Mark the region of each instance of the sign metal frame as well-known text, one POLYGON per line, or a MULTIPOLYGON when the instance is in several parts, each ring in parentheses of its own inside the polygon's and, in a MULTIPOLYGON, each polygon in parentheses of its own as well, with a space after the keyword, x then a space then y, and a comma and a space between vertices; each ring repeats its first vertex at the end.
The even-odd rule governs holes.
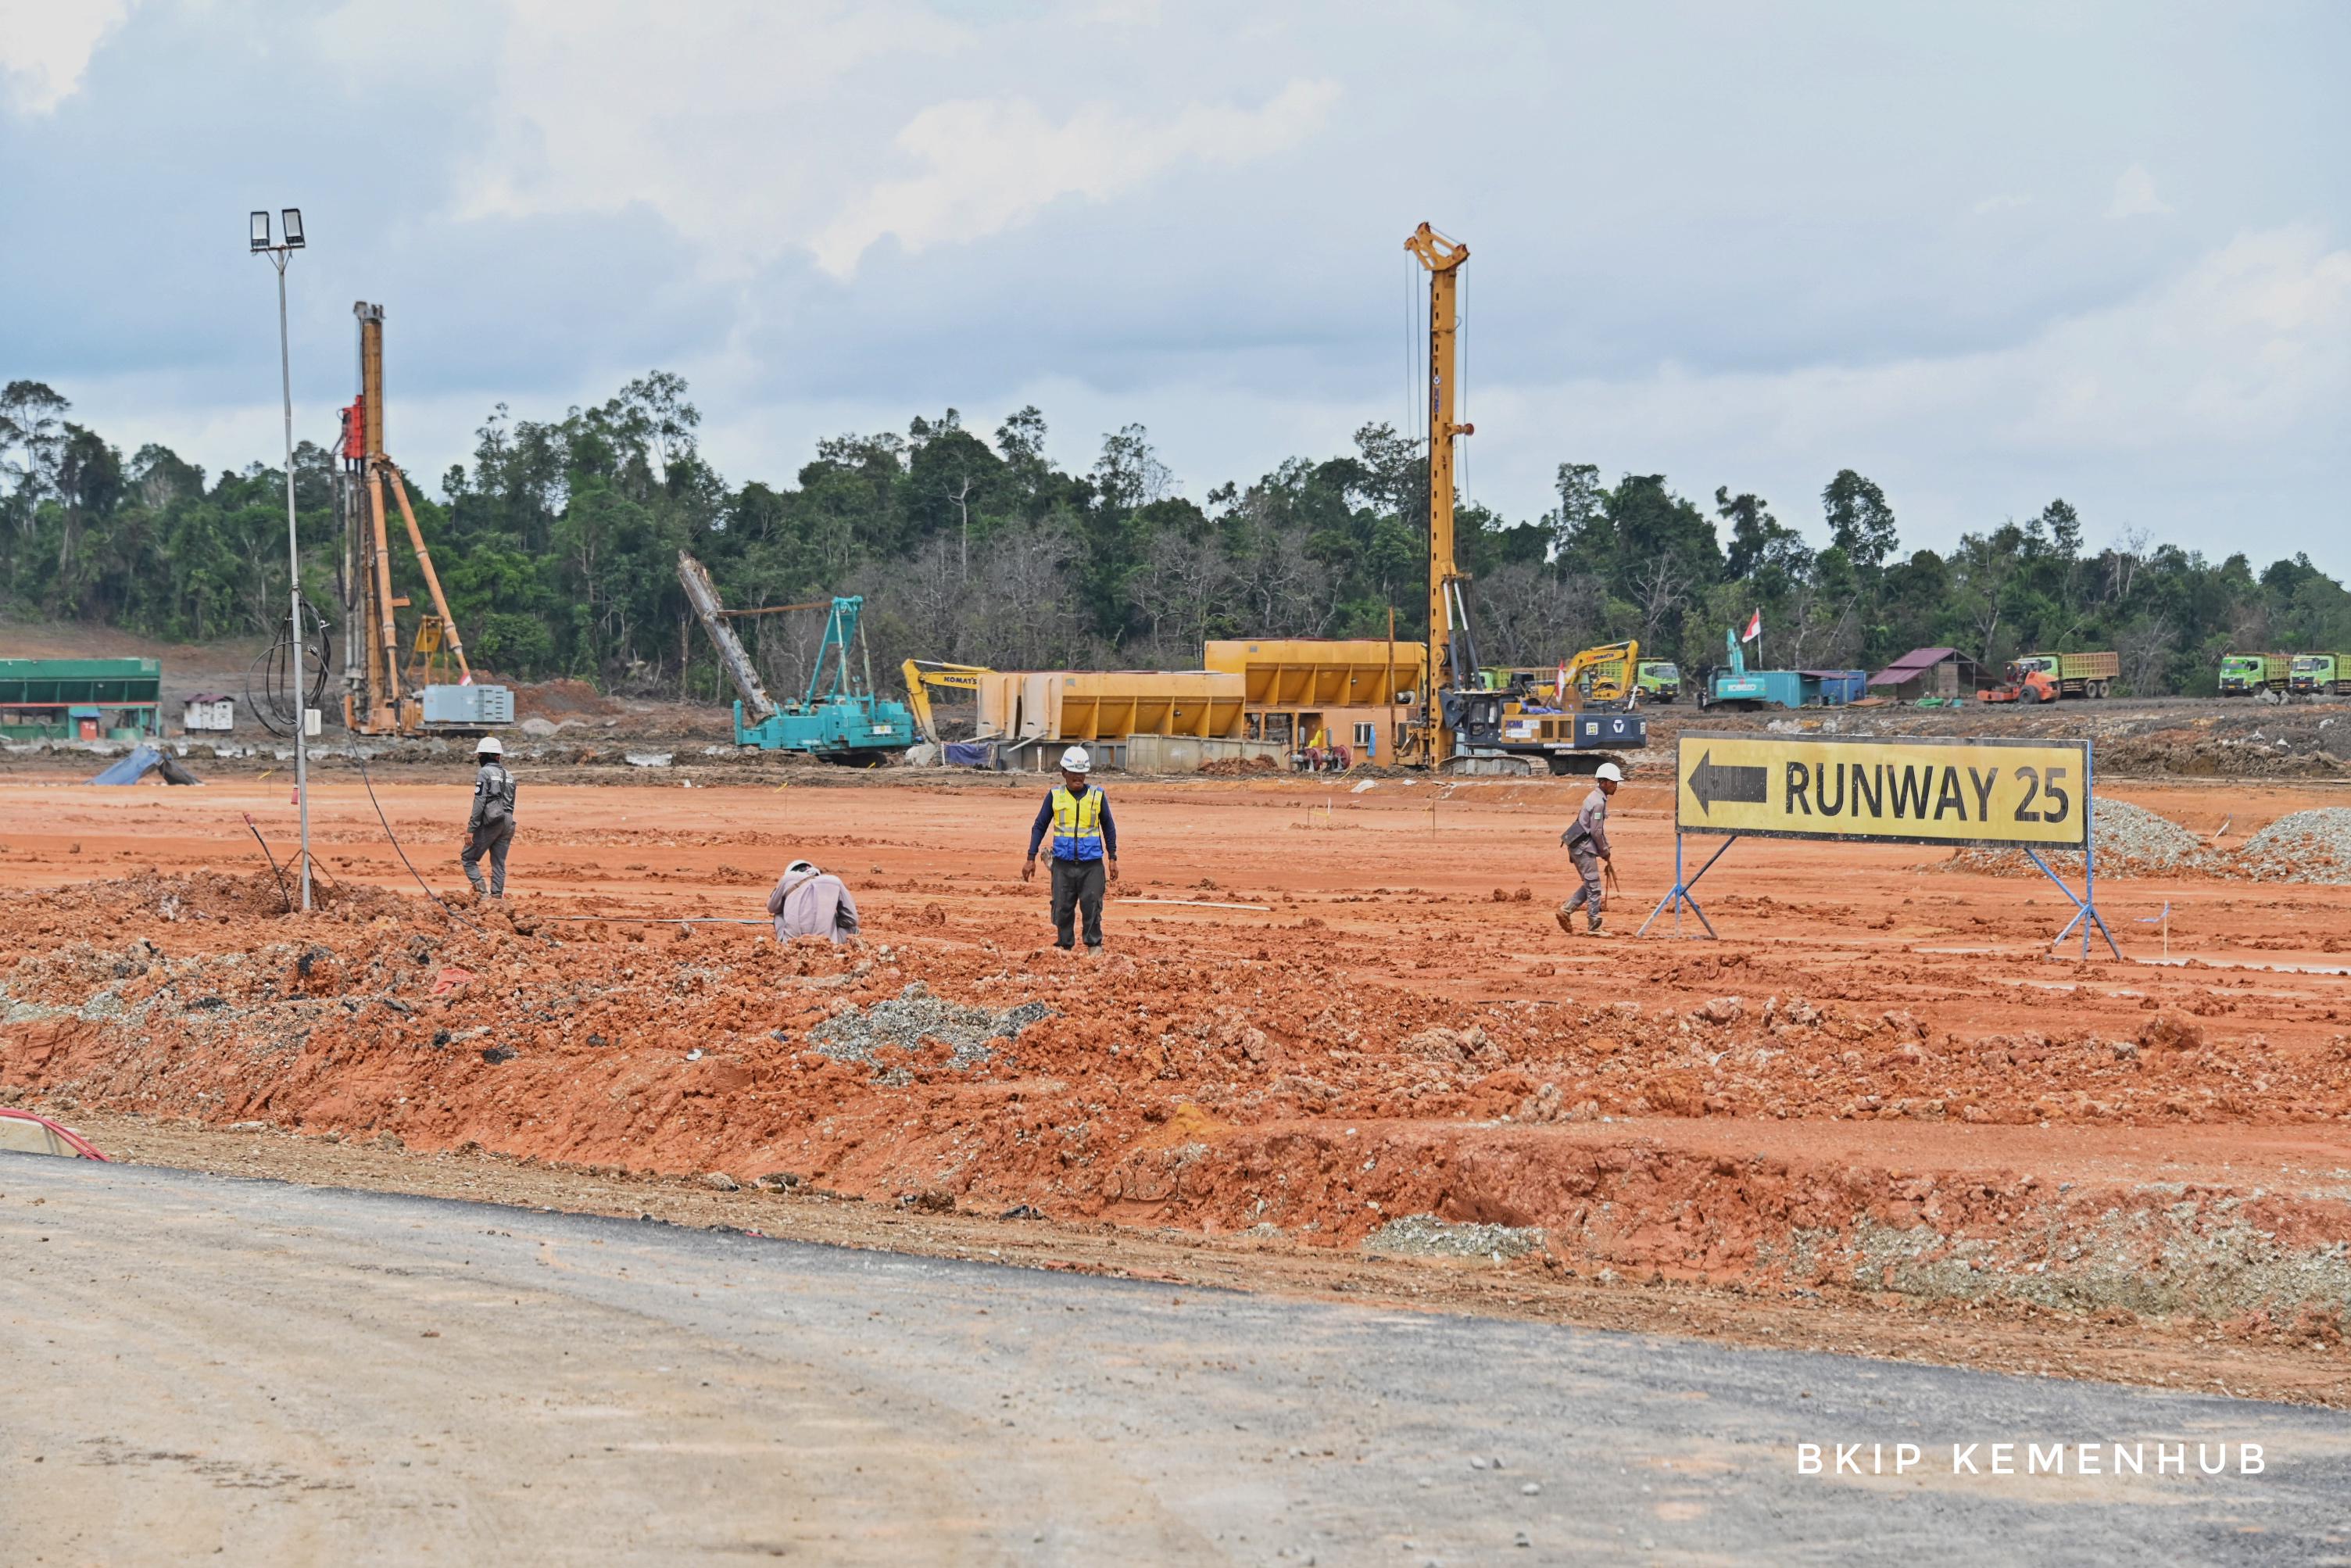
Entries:
MULTIPOLYGON (((2095 904, 2095 744, 2086 737, 2050 741, 2011 737, 1760 737, 1752 732, 1697 731, 1677 736, 1674 775, 1675 883, 1634 935, 1642 936, 1670 908, 1674 918, 1674 936, 1680 936, 1683 909, 1695 915, 1709 939, 1719 936, 1689 891, 1742 836, 1843 842, 2013 849, 2022 852, 2074 904, 2074 915, 2051 940, 2053 946, 2078 932, 2083 959, 2088 958, 2093 927, 2118 961, 2123 955, 2095 904), (1777 747, 1829 750, 1842 746, 1997 747, 2074 752, 2081 758, 2081 836, 2078 841, 1819 831, 1684 821, 1683 796, 1700 767, 1713 771, 1709 742, 1752 744, 1765 738, 1777 747), (2042 857, 2050 849, 2084 854, 2084 888, 2079 894, 2042 857), (1723 841, 1694 873, 1685 874, 1685 837, 1694 834, 1722 837, 1723 841), (1702 749, 1695 765, 1687 753, 1694 742, 1702 749)), ((1719 765, 1723 770, 1751 768, 1763 774, 1764 795, 1733 803, 1757 805, 1768 803, 1769 765, 1733 763, 1719 765)), ((1727 787, 1746 789, 1746 780, 1725 780, 1727 787)))

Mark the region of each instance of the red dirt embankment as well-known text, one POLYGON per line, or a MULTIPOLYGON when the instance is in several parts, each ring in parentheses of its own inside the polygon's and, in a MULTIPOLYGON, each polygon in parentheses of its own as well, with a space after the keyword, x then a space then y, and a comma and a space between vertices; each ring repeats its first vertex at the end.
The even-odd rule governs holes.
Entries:
MULTIPOLYGON (((157 871, 1 895, 0 1095, 446 1149, 465 1145, 578 1166, 783 1179, 864 1197, 1236 1232, 1259 1227, 1326 1247, 1395 1246, 1395 1219, 1435 1215, 1437 1250, 1536 1246, 1559 1268, 1807 1291, 1826 1285, 2161 1313, 2327 1315, 2351 1293, 2351 1061, 2345 978, 2315 953, 2299 970, 2046 965, 2034 953, 2061 907, 2052 889, 1918 871, 1918 852, 1746 844, 1708 885, 1720 946, 1563 938, 1533 891, 1573 790, 1537 784, 1347 795, 1282 781, 1123 789, 1128 899, 1187 899, 1257 910, 1113 901, 1113 956, 1097 965, 1040 948, 1040 894, 1011 879, 1032 801, 999 789, 537 789, 514 874, 539 894, 508 913, 441 909, 365 880, 399 878, 363 795, 313 807, 332 882, 319 916, 287 917, 271 875, 157 871), (585 922, 583 913, 751 913, 780 861, 804 852, 841 867, 857 887, 872 946, 778 947, 755 927, 585 922)), ((96 862, 218 862, 268 788, 22 794, 5 839, 19 878, 50 882, 96 862)), ((2351 890, 2165 883, 2178 942, 2219 965, 2312 950, 2351 905, 2351 890)), ((387 807, 418 862, 451 882, 439 792, 383 786, 387 807)), ((1619 864, 1654 890, 1671 842, 1637 788, 1622 796, 1619 864)), ((2249 820, 2308 803, 2282 791, 2209 807, 2249 820)), ((2108 887, 2109 915, 2142 952, 2134 890, 2108 887)))

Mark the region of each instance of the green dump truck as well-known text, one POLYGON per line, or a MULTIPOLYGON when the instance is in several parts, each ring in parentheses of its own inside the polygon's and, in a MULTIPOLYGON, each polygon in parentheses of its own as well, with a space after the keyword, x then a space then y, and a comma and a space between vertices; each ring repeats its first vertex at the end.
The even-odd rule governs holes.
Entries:
POLYGON ((2034 671, 2046 675, 2054 685, 2056 696, 2078 698, 2106 698, 2120 673, 2118 653, 2108 651, 2089 653, 2032 653, 2020 656, 2013 664, 2020 680, 2034 671))
POLYGON ((2283 653, 2232 653, 2222 655, 2217 686, 2221 695, 2252 695, 2266 691, 2287 692, 2292 674, 2292 657, 2283 653))
POLYGON ((1636 677, 1637 687, 1643 701, 1668 704, 1677 702, 1681 687, 1681 677, 1677 666, 1670 661, 1646 660, 1639 662, 1636 677))
POLYGON ((2293 656, 2289 675, 2289 690, 2295 694, 2324 695, 2351 695, 2351 653, 2306 653, 2293 656))

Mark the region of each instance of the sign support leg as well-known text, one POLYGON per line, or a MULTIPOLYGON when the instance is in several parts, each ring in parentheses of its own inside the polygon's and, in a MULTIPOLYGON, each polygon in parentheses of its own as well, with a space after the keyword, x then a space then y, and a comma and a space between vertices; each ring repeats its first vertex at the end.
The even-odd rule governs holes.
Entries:
POLYGON ((1690 890, 1739 838, 1738 834, 1730 834, 1694 874, 1684 877, 1684 836, 1678 831, 1676 836, 1676 879, 1673 888, 1656 907, 1635 934, 1636 937, 1645 934, 1651 925, 1670 907, 1674 915, 1677 937, 1680 933, 1681 910, 1686 905, 1704 927, 1708 938, 1719 939, 1719 936, 1701 908, 1690 894, 1690 890))
POLYGON ((2094 881, 2085 878, 2085 895, 2077 895, 2032 846, 2021 846, 2028 858, 2066 897, 2075 909, 2074 915, 2051 941, 2053 946, 2062 943, 2079 927, 2081 931, 2082 957, 2088 958, 2090 932, 2093 926, 2106 941, 2115 957, 2119 960, 2122 956, 2105 922, 2091 899, 2094 894, 2094 881))

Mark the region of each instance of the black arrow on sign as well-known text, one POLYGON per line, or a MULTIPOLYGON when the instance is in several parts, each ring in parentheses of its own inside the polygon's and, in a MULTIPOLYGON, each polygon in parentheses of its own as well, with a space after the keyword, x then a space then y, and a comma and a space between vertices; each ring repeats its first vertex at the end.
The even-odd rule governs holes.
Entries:
POLYGON ((1715 801, 1762 804, 1767 799, 1768 769, 1762 766, 1713 765, 1709 747, 1694 768, 1687 782, 1703 812, 1710 816, 1710 805, 1715 801))

